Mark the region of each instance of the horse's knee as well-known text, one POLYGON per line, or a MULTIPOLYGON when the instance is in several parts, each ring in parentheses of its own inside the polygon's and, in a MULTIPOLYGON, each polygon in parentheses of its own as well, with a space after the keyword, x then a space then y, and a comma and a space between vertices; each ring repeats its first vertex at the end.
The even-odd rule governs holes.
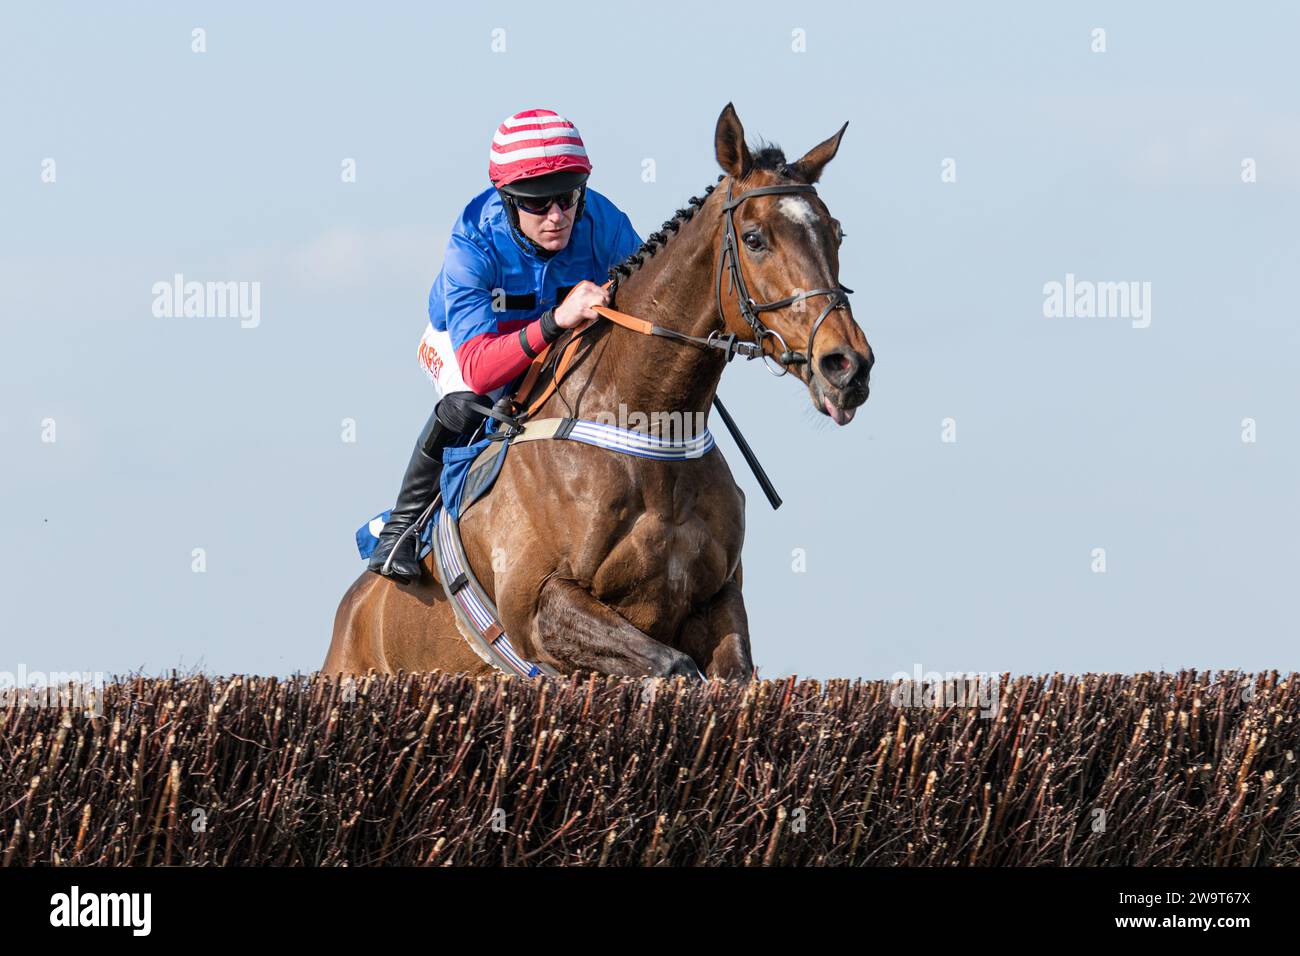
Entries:
POLYGON ((695 661, 690 655, 669 647, 665 646, 660 660, 656 661, 657 668, 654 676, 669 678, 680 676, 684 677, 691 681, 701 681, 706 679, 695 661))

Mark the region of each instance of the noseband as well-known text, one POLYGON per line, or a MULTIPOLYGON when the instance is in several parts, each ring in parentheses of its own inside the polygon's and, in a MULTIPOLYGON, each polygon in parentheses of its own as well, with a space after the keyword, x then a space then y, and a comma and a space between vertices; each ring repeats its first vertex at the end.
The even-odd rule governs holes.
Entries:
MULTIPOLYGON (((809 184, 774 185, 754 188, 732 197, 733 181, 729 180, 727 200, 723 207, 725 230, 716 283, 716 295, 719 317, 724 319, 722 282, 724 270, 729 272, 728 292, 736 291, 741 315, 754 332, 757 349, 750 359, 762 353, 767 369, 779 377, 789 372, 788 365, 811 363, 815 337, 822 323, 832 311, 848 304, 847 295, 853 291, 842 285, 835 288, 815 289, 766 303, 757 303, 750 293, 741 270, 734 216, 735 209, 747 199, 762 195, 807 193, 816 195, 816 187, 809 184), (759 313, 783 308, 817 295, 827 295, 827 303, 812 326, 805 352, 792 351, 780 334, 763 323, 759 313), (761 347, 769 336, 780 342, 777 371, 768 360, 773 355, 761 347)), ((734 334, 723 336, 715 332, 709 336, 710 340, 730 340, 733 350, 736 344, 734 334)))

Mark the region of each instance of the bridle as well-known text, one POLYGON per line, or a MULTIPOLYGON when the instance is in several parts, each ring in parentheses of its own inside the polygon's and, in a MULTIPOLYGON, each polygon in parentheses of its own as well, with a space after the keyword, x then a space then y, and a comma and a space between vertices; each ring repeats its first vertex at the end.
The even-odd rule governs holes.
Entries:
MULTIPOLYGON (((748 358, 763 355, 767 369, 778 377, 787 374, 789 365, 810 363, 816 335, 822 323, 831 312, 848 304, 847 295, 854 291, 844 286, 806 291, 782 299, 760 304, 753 299, 742 273, 734 217, 735 209, 747 199, 762 195, 806 193, 816 195, 816 186, 805 184, 769 185, 748 190, 732 197, 733 180, 728 181, 727 202, 722 207, 725 223, 725 229, 716 282, 716 297, 719 316, 725 321, 722 284, 724 270, 729 272, 728 292, 736 290, 741 316, 754 331, 757 348, 748 358), (816 295, 827 295, 827 303, 812 326, 805 352, 792 351, 781 334, 763 323, 759 313, 780 309, 816 295), (774 368, 769 360, 773 355, 763 348, 763 343, 769 336, 780 342, 781 351, 777 355, 778 365, 774 368)), ((735 333, 725 336, 715 332, 709 336, 709 340, 735 343, 735 333)))

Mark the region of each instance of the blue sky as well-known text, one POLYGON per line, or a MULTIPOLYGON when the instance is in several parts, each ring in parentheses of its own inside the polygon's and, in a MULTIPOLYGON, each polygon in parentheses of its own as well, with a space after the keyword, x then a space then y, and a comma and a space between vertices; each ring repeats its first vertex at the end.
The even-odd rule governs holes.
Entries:
POLYGON ((720 389, 787 503, 772 513, 720 426, 719 440, 748 498, 745 580, 755 657, 764 674, 886 677, 898 671, 1125 671, 1185 668, 1296 669, 1293 581, 1300 556, 1297 266, 1300 262, 1300 73, 1292 48, 1300 17, 1291 5, 1086 4, 749 5, 744 12, 696 5, 494 4, 482 11, 411 5, 134 4, 124 9, 54 3, 8 6, 0 17, 0 445, 3 449, 0 670, 161 671, 173 667, 284 674, 320 666, 337 600, 359 570, 351 533, 389 501, 432 396, 414 355, 449 224, 486 181, 487 143, 502 116, 534 105, 555 108, 578 124, 594 160, 593 184, 626 211, 643 235, 717 176, 711 137, 719 110, 731 100, 748 130, 798 155, 850 121, 820 193, 847 230, 841 275, 878 357, 870 401, 844 430, 813 414, 802 387, 735 362, 720 389), (261 322, 153 316, 151 286, 172 276, 261 283, 261 322), (1066 278, 1152 283, 1151 326, 1139 329, 1123 318, 1044 318, 1043 286, 1066 278), (343 159, 356 159, 356 183, 340 182, 343 159), (206 53, 191 52, 193 28, 206 30, 206 53), (341 441, 343 419, 356 421, 356 442, 341 441), (1106 52, 1092 52, 1094 28, 1105 29, 1106 52), (1106 572, 1093 571, 1093 548, 1105 548, 1106 572), (958 440, 940 440, 950 417, 958 440))

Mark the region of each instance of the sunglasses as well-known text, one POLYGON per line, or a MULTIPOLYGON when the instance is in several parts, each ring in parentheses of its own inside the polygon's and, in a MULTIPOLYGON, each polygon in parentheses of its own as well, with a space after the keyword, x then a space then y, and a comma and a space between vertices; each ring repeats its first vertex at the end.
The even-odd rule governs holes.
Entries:
POLYGON ((561 210, 566 211, 576 205, 580 198, 582 191, 582 186, 565 192, 545 197, 511 197, 513 203, 522 211, 535 215, 546 215, 553 204, 558 204, 561 210))

